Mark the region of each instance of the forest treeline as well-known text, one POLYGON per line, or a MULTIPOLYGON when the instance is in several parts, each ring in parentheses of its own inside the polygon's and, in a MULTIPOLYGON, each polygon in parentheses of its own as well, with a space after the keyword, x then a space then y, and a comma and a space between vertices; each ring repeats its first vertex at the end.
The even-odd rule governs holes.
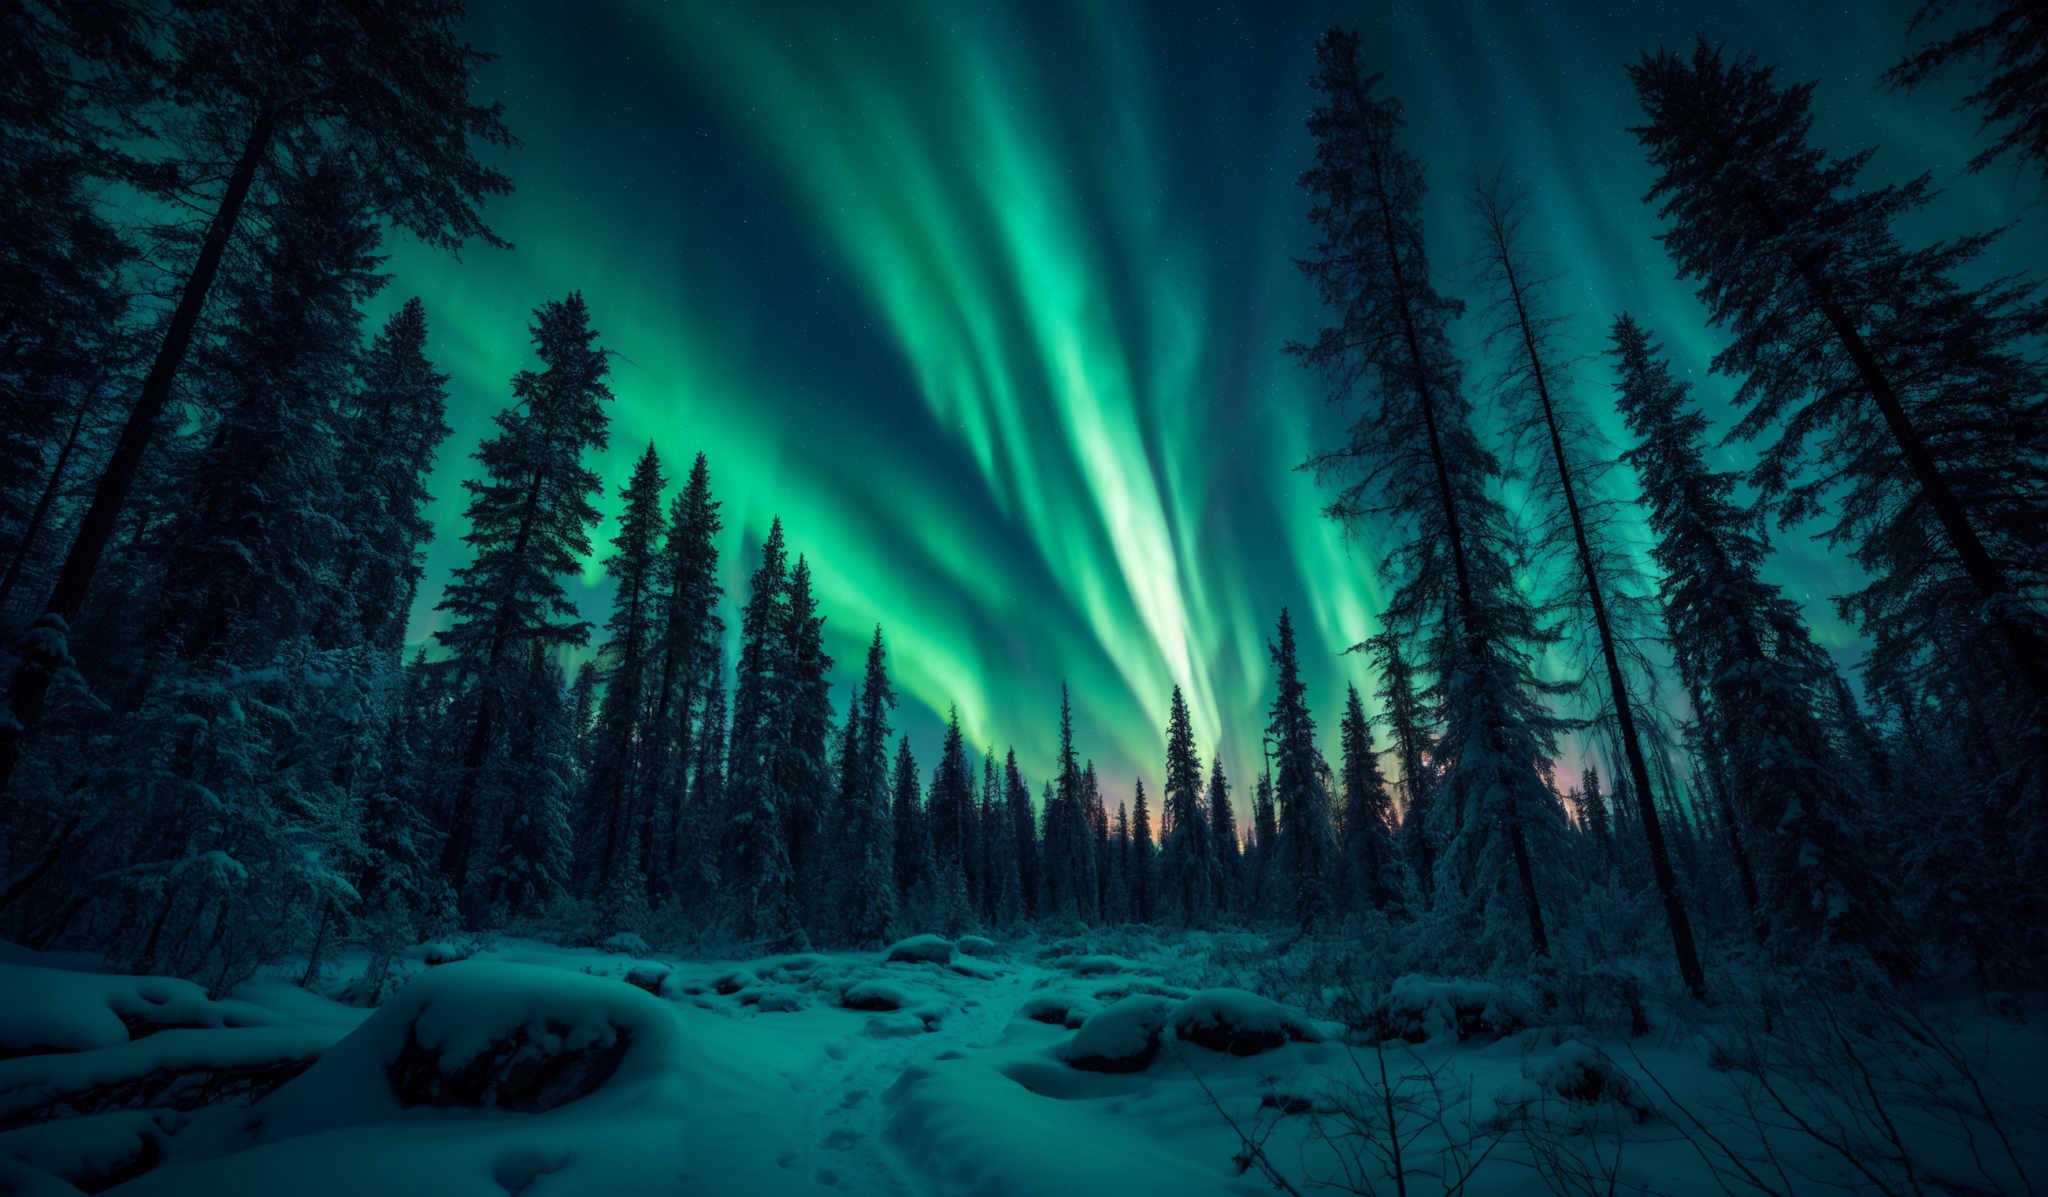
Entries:
MULTIPOLYGON (((928 769, 899 732, 885 629, 874 628, 860 681, 838 708, 809 561, 772 526, 741 595, 722 593, 713 464, 684 447, 648 445, 626 479, 601 479, 588 463, 608 442, 610 354, 581 294, 543 301, 466 490, 463 563, 435 603, 445 626, 408 654, 448 395, 417 299, 367 328, 389 227, 444 248, 503 244, 480 213, 511 182, 478 155, 515 143, 498 110, 469 95, 479 62, 450 0, 72 5, 15 0, 0 9, 0 545, 9 691, 0 730, 0 932, 29 946, 78 948, 227 987, 266 959, 367 949, 373 989, 399 948, 465 926, 738 945, 876 944, 903 932, 1058 922, 1263 925, 1338 937, 1442 971, 1604 962, 1650 950, 1694 995, 1712 996, 1716 961, 1754 955, 1885 979, 1967 970, 1988 986, 2039 980, 2048 643, 2040 608, 2048 521, 2048 311, 2031 276, 1993 273, 1998 229, 1912 245, 1897 226, 1933 198, 1932 181, 1868 182, 1868 153, 1812 143, 1814 89, 1712 45, 1646 54, 1630 67, 1666 252, 1712 315, 1751 468, 1713 469, 1709 426, 1645 313, 1580 313, 1526 230, 1527 198, 1505 179, 1472 187, 1468 217, 1486 249, 1467 297, 1438 289, 1421 217, 1426 174, 1353 34, 1333 29, 1316 45, 1306 273, 1330 323, 1290 350, 1325 381, 1347 431, 1307 464, 1328 487, 1330 516, 1389 545, 1371 694, 1342 696, 1337 762, 1324 759, 1287 612, 1270 640, 1271 697, 1254 778, 1227 778, 1214 744, 1206 768, 1180 691, 1169 698, 1162 772, 1111 813, 1062 697, 1052 777, 1026 778, 1013 751, 966 744, 956 717, 928 769), (1815 526, 1869 578, 1837 603, 1870 643, 1859 695, 1763 569, 1774 531, 1815 526), (585 622, 564 585, 596 553, 615 586, 603 628, 585 622), (1587 381, 1564 327, 1593 317, 1608 326, 1607 381, 1587 381), (1594 764, 1564 793, 1551 769, 1570 736, 1594 764), (1477 320, 1487 360, 1461 361, 1451 330, 1477 320), (1599 439, 1593 403, 1612 402, 1631 443, 1599 439), (623 512, 604 528, 594 500, 617 484, 623 512), (1631 528, 1648 528, 1654 571, 1640 565, 1631 528), (1529 499, 1506 501, 1512 462, 1529 499), (1254 794, 1241 830, 1232 788, 1254 794)), ((2048 169, 2048 57, 2012 2, 1898 65, 1895 87, 1974 68, 1994 159, 2048 169)))

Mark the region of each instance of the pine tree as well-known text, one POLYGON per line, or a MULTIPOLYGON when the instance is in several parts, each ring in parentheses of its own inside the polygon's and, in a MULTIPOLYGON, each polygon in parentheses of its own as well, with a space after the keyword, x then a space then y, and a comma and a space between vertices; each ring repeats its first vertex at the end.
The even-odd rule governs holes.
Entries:
POLYGON ((592 734, 591 773, 584 806, 586 830, 592 838, 586 853, 586 891, 602 889, 615 870, 630 867, 621 855, 629 838, 644 844, 651 830, 631 799, 639 793, 632 769, 647 717, 645 699, 655 646, 657 538, 660 532, 663 477, 657 452, 651 442, 638 460, 622 496, 623 509, 613 551, 603 564, 615 585, 613 608, 601 649, 603 697, 592 734))
POLYGON ((1171 829, 1162 844, 1159 869, 1162 890, 1175 915, 1184 925, 1209 922, 1215 886, 1215 849, 1201 801, 1201 763, 1193 737, 1190 718, 1181 690, 1176 684, 1172 692, 1167 736, 1165 817, 1171 829))
POLYGON ((824 888, 824 856, 817 841, 827 815, 825 800, 830 791, 827 742, 832 718, 829 673, 834 661, 823 649, 824 617, 818 613, 807 561, 800 555, 790 575, 789 597, 782 637, 785 643, 783 672, 777 684, 781 732, 774 755, 775 791, 780 795, 784 840, 788 847, 793 881, 799 895, 815 894, 824 888))
POLYGON ((1262 917, 1269 917, 1282 911, 1278 855, 1278 817, 1275 805, 1272 771, 1269 765, 1262 773, 1256 790, 1253 808, 1253 862, 1248 909, 1262 917))
POLYGON ((1856 802, 1817 715, 1823 662, 1795 605, 1760 577, 1769 549, 1756 529, 1756 516, 1733 501, 1738 479, 1706 466, 1705 419, 1689 403, 1687 385, 1675 379, 1642 328, 1624 315, 1614 323, 1613 341, 1620 377, 1617 405, 1639 443, 1626 456, 1642 480, 1650 527, 1658 538, 1652 552, 1665 578, 1662 595, 1676 664, 1686 683, 1704 698, 1698 716, 1712 727, 1746 842, 1756 853, 1758 881, 1772 938, 1801 952, 1823 939, 1838 938, 1883 950, 1890 919, 1869 871, 1851 851, 1843 824, 1855 816, 1856 802))
POLYGON ((667 531, 656 565, 656 585, 659 595, 659 658, 645 740, 651 760, 640 769, 647 791, 643 806, 664 813, 661 820, 667 831, 667 842, 656 850, 668 861, 667 873, 682 869, 688 809, 696 792, 705 788, 702 770, 693 770, 701 743, 711 735, 708 696, 720 682, 720 647, 725 625, 717 610, 723 592, 718 579, 717 535, 723 530, 720 503, 711 496, 706 457, 698 453, 683 489, 671 501, 667 531))
POLYGON ((232 655, 245 665, 268 661, 285 638, 311 627, 334 581, 332 573, 349 531, 334 518, 346 508, 336 409, 353 380, 363 305, 382 288, 377 230, 360 201, 361 186, 339 165, 321 161, 305 176, 286 179, 270 213, 274 234, 257 247, 252 266, 229 287, 230 315, 200 361, 210 425, 204 446, 179 479, 183 505, 164 541, 160 633, 183 659, 198 660, 232 655))
POLYGON ((1002 807, 1003 794, 998 777, 992 745, 985 748, 979 802, 975 816, 976 842, 977 909, 983 918, 992 922, 997 918, 996 907, 1000 887, 999 864, 1001 853, 999 842, 1007 825, 1002 807))
POLYGON ((1085 849, 1085 817, 1081 808, 1082 774, 1073 743, 1071 708, 1067 688, 1063 683, 1060 722, 1060 741, 1054 786, 1044 811, 1044 854, 1041 868, 1046 905, 1039 914, 1070 919, 1084 916, 1083 878, 1080 862, 1085 849))
POLYGON ((930 872, 930 860, 922 850, 930 844, 920 804, 918 770, 906 735, 898 740, 891 784, 894 843, 894 877, 899 900, 899 908, 910 914, 909 905, 930 872))
POLYGON ((1355 686, 1348 686, 1345 712, 1340 725, 1342 756, 1341 790, 1345 799, 1341 846, 1348 890, 1353 902, 1375 909, 1382 909, 1397 897, 1392 807, 1361 700, 1355 686))
POLYGON ((1415 683, 1413 669, 1401 652, 1398 636, 1383 632, 1367 642, 1382 685, 1376 693, 1400 773, 1402 794, 1400 836, 1404 853, 1425 896, 1433 885, 1436 855, 1432 834, 1432 797, 1437 777, 1427 755, 1430 741, 1429 714, 1415 683))
MULTIPOLYGON (((348 9, 309 0, 225 0, 167 10, 147 40, 163 57, 184 109, 172 128, 138 133, 134 141, 162 145, 173 162, 233 162, 217 193, 191 197, 212 211, 146 375, 11 679, 7 702, 14 718, 0 723, 0 793, 4 793, 66 651, 64 637, 79 614, 180 374, 212 287, 254 185, 270 172, 300 173, 318 159, 339 160, 360 183, 369 209, 432 245, 453 249, 472 237, 503 245, 476 213, 483 198, 511 190, 508 178, 473 157, 471 143, 511 144, 497 107, 472 104, 467 93, 482 56, 458 38, 465 13, 450 0, 389 0, 348 9)), ((156 178, 183 178, 184 171, 164 170, 156 178)), ((466 854, 468 837, 450 842, 466 854)))
POLYGON ((1155 870, 1152 825, 1147 799, 1141 778, 1135 782, 1130 828, 1131 842, 1127 881, 1132 905, 1132 916, 1137 922, 1151 923, 1157 916, 1154 882, 1155 870))
POLYGON ((789 729, 790 704, 786 700, 791 668, 790 619, 790 578, 781 524, 775 520, 762 546, 760 563, 750 580, 749 598, 742 614, 740 656, 736 666, 729 735, 722 882, 740 933, 748 939, 778 942, 798 930, 795 879, 789 854, 786 815, 791 798, 779 788, 783 778, 778 766, 789 729))
POLYGON ((1213 757, 1208 789, 1211 834, 1217 849, 1217 868, 1215 874, 1214 908, 1219 914, 1234 913, 1238 908, 1242 891, 1242 866, 1235 815, 1230 802, 1228 785, 1220 751, 1213 757))
MULTIPOLYGON (((1975 89, 1963 101, 1979 113, 1984 131, 1998 130, 1996 141, 1971 159, 1970 171, 1980 171, 2010 153, 2048 174, 2048 29, 2034 0, 1976 0, 1973 6, 1979 19, 1917 49, 1884 76, 1889 85, 1908 88, 1921 86, 1960 62, 1976 62, 1975 89)), ((1911 30, 1918 33, 1958 6, 1957 0, 1925 0, 1911 20, 1911 30)))
POLYGON ((1276 694, 1266 735, 1277 767, 1271 792, 1278 809, 1279 872, 1284 878, 1286 913, 1301 927, 1311 926, 1329 913, 1329 897, 1325 888, 1331 862, 1326 855, 1330 832, 1323 818, 1325 800, 1318 771, 1321 760, 1314 743, 1315 725, 1306 705, 1306 686, 1300 679, 1293 629, 1286 608, 1281 609, 1276 640, 1268 647, 1276 672, 1276 694))
POLYGON ((357 385, 343 412, 340 431, 351 482, 347 490, 344 520, 350 535, 344 558, 336 572, 336 586, 353 609, 363 640, 397 657, 423 574, 423 548, 434 536, 425 512, 432 499, 425 488, 440 446, 451 431, 445 421, 448 376, 436 370, 426 356, 427 326, 423 304, 415 297, 406 301, 388 320, 359 360, 357 385))
MULTIPOLYGON (((1310 218, 1323 237, 1301 266, 1340 323, 1322 330, 1314 343, 1289 347, 1329 381, 1332 401, 1355 405, 1346 443, 1309 461, 1321 479, 1343 482, 1326 513, 1347 525, 1368 517, 1392 521, 1403 534, 1381 569, 1395 589, 1388 614, 1391 625, 1413 636, 1430 626, 1428 648, 1442 693, 1446 727, 1442 756, 1453 805, 1438 815, 1447 828, 1445 851, 1466 895, 1484 911, 1510 867, 1534 953, 1548 953, 1531 839, 1552 827, 1554 805, 1536 772, 1537 761, 1548 759, 1553 721, 1535 699, 1543 689, 1530 670, 1530 651, 1550 638, 1517 587, 1510 556, 1515 537, 1494 490, 1503 471, 1475 436, 1447 326, 1463 306, 1439 294, 1431 283, 1419 210, 1425 186, 1420 163, 1399 145, 1400 105, 1373 95, 1377 80, 1360 70, 1357 35, 1333 28, 1318 43, 1317 106, 1310 118, 1317 163, 1300 181, 1316 202, 1310 218)), ((1311 748, 1298 740, 1287 767, 1298 798, 1312 801, 1311 748)))
POLYGON ((498 430, 475 453, 484 477, 465 481, 470 529, 464 538, 475 556, 457 571, 437 609, 450 613, 451 627, 436 633, 463 678, 474 685, 471 721, 442 855, 442 871, 464 893, 477 829, 477 789, 512 678, 503 676, 505 665, 521 661, 521 650, 585 644, 590 631, 560 583, 590 552, 589 532, 599 516, 592 502, 601 484, 583 462, 585 451, 603 449, 607 436, 608 364, 579 293, 541 307, 531 333, 543 370, 521 370, 511 381, 515 404, 495 417, 498 430))
POLYGON ((888 769, 889 715, 897 700, 886 672, 886 652, 879 624, 869 647, 863 683, 843 736, 839 807, 839 849, 842 855, 839 914, 844 935, 855 944, 874 946, 887 939, 896 919, 898 888, 895 881, 895 827, 890 806, 888 769))
POLYGON ((1028 788, 1017 764, 1014 748, 1005 751, 1004 790, 1011 826, 1017 865, 1021 917, 1035 917, 1042 913, 1038 901, 1041 883, 1037 820, 1034 813, 1028 788))
POLYGON ((155 61, 144 50, 144 13, 111 6, 97 9, 46 0, 17 0, 0 11, 0 312, 6 312, 7 335, 0 339, 0 557, 0 613, 12 610, 9 601, 50 537, 59 493, 108 391, 127 388, 133 348, 123 327, 129 290, 120 273, 137 252, 95 200, 103 180, 128 177, 127 162, 111 149, 134 130, 125 118, 158 83, 155 61))
POLYGON ((1494 295, 1495 322, 1488 339, 1508 346, 1509 365, 1500 383, 1518 438, 1541 442, 1535 491, 1563 520, 1552 519, 1552 553, 1569 552, 1579 584, 1568 589, 1573 624, 1593 627, 1607 683, 1606 697, 1639 803, 1638 813, 1682 980, 1696 998, 1705 999, 1705 982, 1689 914, 1681 894, 1655 804, 1637 718, 1637 696, 1655 688, 1646 663, 1638 665, 1633 687, 1623 664, 1634 644, 1621 643, 1631 630, 1643 641, 1656 636, 1638 600, 1629 583, 1635 571, 1610 545, 1612 506, 1599 495, 1601 463, 1609 459, 1590 423, 1569 399, 1569 380, 1561 371, 1556 318, 1544 310, 1546 279, 1524 240, 1525 201, 1496 180, 1475 190, 1472 205, 1483 236, 1482 265, 1494 295))
POLYGON ((2032 756, 2048 753, 2048 638, 2037 602, 2048 557, 2048 373, 2033 346, 2048 328, 2048 307, 2029 280, 2010 276, 1973 288, 1954 281, 1980 261, 1995 241, 1989 233, 1908 250, 1894 229, 1933 198, 1926 175, 1902 185, 1857 188, 1871 151, 1834 158, 1810 144, 1812 85, 1779 86, 1772 71, 1746 59, 1730 61, 1702 41, 1688 57, 1666 51, 1646 56, 1629 70, 1649 122, 1633 130, 1659 173, 1650 195, 1668 226, 1661 239, 1684 277, 1697 281, 1710 313, 1735 339, 1714 360, 1715 371, 1739 377, 1737 434, 1751 439, 1778 430, 1750 476, 1787 522, 1831 511, 1830 543, 1850 544, 1871 582, 1842 601, 1876 642, 1870 669, 1875 684, 1947 670, 1968 674, 1974 687, 2004 676, 2015 728, 2033 735, 2032 756))
POLYGON ((928 816, 935 859, 941 869, 949 871, 962 867, 967 846, 969 786, 969 767, 956 708, 949 710, 948 726, 931 786, 928 816))

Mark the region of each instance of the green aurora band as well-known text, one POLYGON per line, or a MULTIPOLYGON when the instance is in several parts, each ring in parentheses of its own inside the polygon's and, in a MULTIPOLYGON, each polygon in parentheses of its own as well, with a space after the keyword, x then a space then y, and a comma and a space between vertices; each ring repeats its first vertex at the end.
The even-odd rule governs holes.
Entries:
MULTIPOLYGON (((1309 235, 1293 177, 1307 159, 1305 78, 1315 32, 1334 20, 1362 25, 1410 112, 1410 142, 1432 166, 1432 256, 1452 290, 1470 290, 1460 179, 1501 163, 1529 185, 1578 348, 1591 355, 1616 310, 1647 320, 1714 403, 1730 389, 1703 371, 1719 341, 1657 247, 1621 64, 1641 48, 1707 35, 1777 53, 1794 77, 1821 77, 1819 137, 1834 147, 1880 141, 1877 178, 1930 169, 1948 180, 1971 151, 1971 123, 1938 95, 1880 95, 1874 78, 1903 46, 1908 3, 1829 15, 1824 39, 1792 5, 1735 4, 1721 17, 1567 4, 1544 17, 1480 2, 1201 12, 1084 4, 657 4, 608 11, 478 5, 472 38, 503 56, 482 79, 526 144, 505 160, 520 189, 492 211, 514 252, 475 251, 460 263, 394 243, 388 304, 415 293, 427 300, 437 363, 453 375, 452 437, 434 485, 438 536, 414 619, 415 640, 438 628, 437 590, 461 555, 461 477, 528 350, 523 329, 535 304, 581 288, 616 359, 603 542, 631 459, 655 442, 675 483, 702 449, 726 513, 725 586, 738 597, 772 517, 814 568, 845 698, 873 624, 883 624, 906 727, 928 757, 950 706, 975 746, 1015 746, 1035 788, 1053 763, 1061 680, 1071 685, 1081 750, 1096 759, 1112 802, 1160 768, 1169 687, 1185 689, 1204 753, 1220 752, 1241 796, 1257 771, 1269 676, 1264 643, 1283 604, 1301 627, 1312 699, 1332 743, 1344 683, 1373 681, 1348 647, 1376 631, 1375 530, 1353 537, 1321 517, 1314 480, 1293 468, 1338 425, 1281 344, 1314 331, 1320 315, 1289 261, 1309 235)), ((1826 601, 1853 581, 1845 563, 1793 532, 1776 569, 1847 661, 1857 647, 1826 601)), ((1968 229, 2007 221, 2030 196, 2023 180, 1986 176, 1958 181, 1939 215, 1968 229)), ((1588 360, 1577 389, 1613 434, 1604 366, 1588 360)), ((578 599, 599 623, 611 597, 593 557, 578 599)), ((1472 386, 1486 374, 1474 336, 1472 386)))

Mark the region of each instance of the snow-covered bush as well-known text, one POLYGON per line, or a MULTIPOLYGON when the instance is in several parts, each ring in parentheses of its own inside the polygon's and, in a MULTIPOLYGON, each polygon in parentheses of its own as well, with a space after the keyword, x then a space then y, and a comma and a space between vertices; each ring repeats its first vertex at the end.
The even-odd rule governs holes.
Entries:
POLYGON ((1158 1052, 1161 1035, 1174 1004, 1170 999, 1143 994, 1121 1000, 1089 1016, 1062 1052, 1062 1057, 1072 1068, 1101 1072, 1137 1072, 1148 1067, 1158 1052))
POLYGON ((1284 1006, 1255 994, 1235 989, 1211 989, 1196 994, 1174 1007, 1170 1022, 1178 1038, 1214 1051, 1241 1056, 1260 1054, 1290 1042, 1321 1041, 1322 1035, 1305 1020, 1284 1006))
POLYGON ((1398 1038, 1413 1043, 1449 1037, 1461 1041, 1483 1036, 1498 1037, 1516 1033, 1534 1022, 1529 1003, 1500 984, 1462 979, 1436 980, 1409 975, 1396 981, 1373 1010, 1373 1032, 1383 1038, 1398 1038))

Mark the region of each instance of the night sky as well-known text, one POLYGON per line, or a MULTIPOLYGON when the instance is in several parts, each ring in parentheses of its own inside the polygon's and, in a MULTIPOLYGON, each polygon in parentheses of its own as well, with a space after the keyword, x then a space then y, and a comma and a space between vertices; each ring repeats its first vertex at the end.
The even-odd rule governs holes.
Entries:
MULTIPOLYGON (((477 4, 470 39, 501 56, 480 81, 525 145, 503 161, 519 190, 489 211, 513 252, 473 247, 460 262, 398 241, 383 308, 416 293, 427 303, 435 361, 452 375, 451 438, 433 486, 438 534, 411 635, 423 641, 441 621, 431 608, 463 549, 459 480, 529 352, 530 309, 580 288, 616 364, 601 543, 613 536, 618 487, 650 439, 675 485, 702 449, 725 510, 724 584, 739 597, 773 515, 815 571, 844 703, 874 623, 884 624, 905 727, 928 765, 949 703, 975 746, 1014 744, 1035 790, 1053 760, 1061 678, 1072 684, 1080 749, 1096 759, 1112 803, 1160 772, 1169 689, 1185 687, 1205 760, 1219 744, 1243 805, 1270 696, 1265 641, 1283 604, 1295 611, 1313 705, 1332 753, 1344 682, 1369 683, 1364 663, 1339 651, 1373 632, 1380 598, 1371 528, 1353 543, 1322 517, 1313 480, 1292 468, 1336 426, 1315 380, 1279 350, 1322 317, 1290 259, 1310 243, 1300 192, 1313 39, 1329 23, 1355 25, 1409 113, 1408 143, 1429 164, 1431 254, 1445 289, 1474 299, 1462 181, 1501 166, 1535 190, 1534 232, 1564 277, 1554 297, 1588 356, 1622 308, 1650 325, 1716 410, 1729 385, 1704 373, 1719 340, 1659 249, 1623 64, 1646 48, 1689 45, 1696 31, 1819 81, 1817 139, 1835 150, 1875 142, 1874 180, 1932 171, 1947 193, 1907 234, 1914 239, 2021 221, 2004 253, 2040 261, 2039 185, 2008 170, 1959 176, 1978 140, 1952 89, 1887 95, 1876 79, 1901 54, 1913 1, 1560 4, 1428 0, 1293 8, 1039 3, 477 4)), ((1826 601, 1854 579, 1829 551, 1787 536, 1775 571, 1847 664, 1859 650, 1826 601)), ((1614 433, 1605 366, 1589 357, 1576 388, 1614 433)), ((611 598, 594 559, 578 598, 600 624, 611 598)))

